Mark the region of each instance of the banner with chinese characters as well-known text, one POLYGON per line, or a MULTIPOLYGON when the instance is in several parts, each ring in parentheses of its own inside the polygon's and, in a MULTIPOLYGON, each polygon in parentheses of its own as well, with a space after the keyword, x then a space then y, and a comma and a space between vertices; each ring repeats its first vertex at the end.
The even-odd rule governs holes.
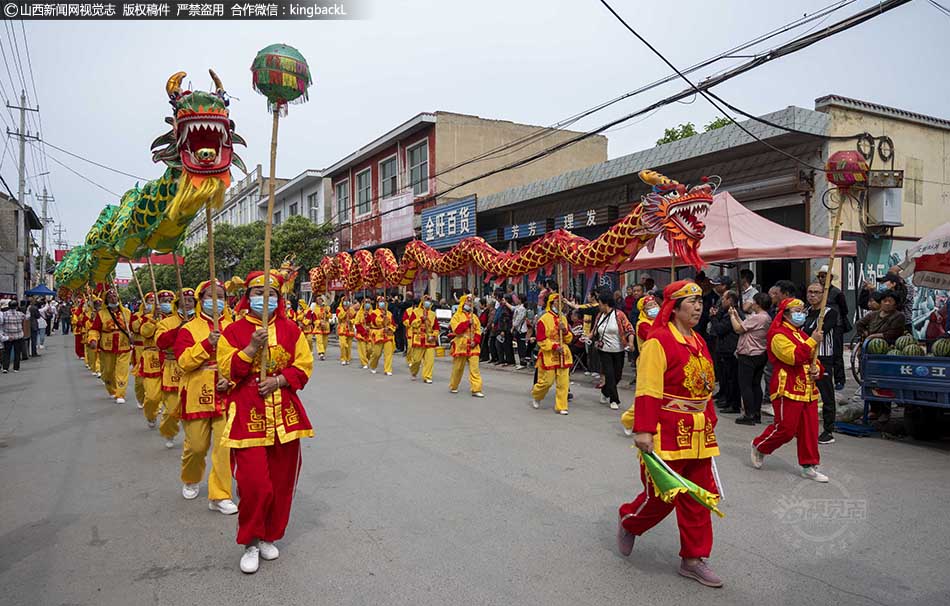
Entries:
POLYGON ((548 231, 548 225, 546 220, 532 221, 527 223, 509 226, 504 228, 504 240, 516 240, 522 238, 533 238, 542 235, 548 231))
POLYGON ((565 229, 569 231, 575 229, 583 227, 593 226, 606 221, 606 209, 589 209, 566 214, 555 217, 555 229, 565 229))
POLYGON ((475 195, 458 201, 439 205, 423 210, 421 216, 421 229, 423 242, 435 249, 447 248, 455 245, 465 238, 476 235, 476 213, 477 203, 475 195))

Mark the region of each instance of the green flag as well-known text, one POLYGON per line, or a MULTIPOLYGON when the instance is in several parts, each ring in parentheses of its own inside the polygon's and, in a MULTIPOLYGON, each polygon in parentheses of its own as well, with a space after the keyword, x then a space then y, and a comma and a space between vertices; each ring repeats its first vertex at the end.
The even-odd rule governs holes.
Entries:
POLYGON ((654 453, 648 453, 640 451, 640 455, 650 481, 653 486, 656 495, 665 502, 672 503, 674 498, 681 493, 685 493, 701 504, 721 517, 725 516, 717 507, 721 496, 711 492, 699 486, 675 472, 661 459, 654 453))

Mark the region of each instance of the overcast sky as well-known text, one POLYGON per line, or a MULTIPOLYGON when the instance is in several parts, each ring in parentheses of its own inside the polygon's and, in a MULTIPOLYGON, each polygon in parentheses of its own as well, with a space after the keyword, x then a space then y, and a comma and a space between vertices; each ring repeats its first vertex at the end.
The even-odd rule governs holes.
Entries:
MULTIPOLYGON (((209 89, 208 67, 214 67, 232 96, 231 117, 250 146, 239 151, 250 169, 261 162, 266 172, 271 122, 263 98, 252 91, 248 67, 258 49, 280 41, 298 48, 310 63, 315 81, 308 104, 291 106, 289 117, 281 122, 277 176, 289 178, 308 168, 324 168, 419 112, 445 110, 545 126, 667 74, 667 68, 594 0, 482 0, 476 4, 438 0, 375 0, 369 19, 358 21, 266 22, 114 22, 26 22, 26 30, 46 139, 52 144, 133 174, 156 179, 164 169, 150 161, 149 143, 167 128, 162 119, 170 113, 163 85, 171 73, 184 69, 196 88, 209 89)), ((857 28, 748 73, 717 89, 719 96, 757 115, 794 105, 813 109, 815 97, 834 93, 949 118, 950 80, 950 18, 923 0, 917 0, 857 28)), ((763 1, 758 0, 641 2, 614 0, 614 7, 677 66, 689 65, 828 5, 832 0, 763 1)), ((64 224, 68 241, 79 243, 102 207, 118 200, 50 161, 50 183, 57 201, 50 214, 64 224)), ((716 116, 716 111, 700 98, 691 104, 674 104, 637 123, 608 133, 610 158, 652 146, 665 127, 689 120, 701 126, 716 116)), ((677 81, 601 112, 574 126, 587 130, 685 87, 677 81)), ((122 193, 135 182, 50 149, 50 154, 114 192, 122 193)), ((11 142, 1 168, 5 180, 16 190, 15 142, 11 142)), ((825 25, 877 3, 862 0, 830 16, 825 25)), ((2 31, 5 50, 11 52, 9 30, 2 31)), ((717 70, 742 60, 718 63, 717 70)), ((12 83, 0 73, 8 93, 12 83)))

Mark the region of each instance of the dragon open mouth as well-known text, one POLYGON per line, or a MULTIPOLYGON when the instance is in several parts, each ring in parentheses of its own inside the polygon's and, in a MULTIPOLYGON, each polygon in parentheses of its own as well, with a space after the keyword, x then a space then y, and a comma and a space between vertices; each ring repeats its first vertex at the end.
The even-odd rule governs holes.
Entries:
POLYGON ((706 215, 709 210, 710 204, 708 199, 691 199, 687 198, 681 201, 673 201, 668 209, 668 217, 682 230, 683 234, 692 239, 698 239, 702 238, 704 234, 705 226, 700 218, 706 215))
POLYGON ((228 171, 231 165, 233 152, 229 118, 225 114, 203 113, 192 113, 183 116, 179 115, 177 122, 178 150, 183 167, 190 173, 200 175, 214 175, 228 171))

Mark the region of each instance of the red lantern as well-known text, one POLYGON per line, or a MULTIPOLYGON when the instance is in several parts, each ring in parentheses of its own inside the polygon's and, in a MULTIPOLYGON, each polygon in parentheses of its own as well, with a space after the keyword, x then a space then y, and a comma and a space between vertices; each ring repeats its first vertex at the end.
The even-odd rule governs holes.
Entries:
POLYGON ((869 170, 868 164, 860 152, 849 150, 842 150, 831 155, 826 163, 826 177, 829 182, 842 190, 846 190, 857 184, 866 183, 869 170))

